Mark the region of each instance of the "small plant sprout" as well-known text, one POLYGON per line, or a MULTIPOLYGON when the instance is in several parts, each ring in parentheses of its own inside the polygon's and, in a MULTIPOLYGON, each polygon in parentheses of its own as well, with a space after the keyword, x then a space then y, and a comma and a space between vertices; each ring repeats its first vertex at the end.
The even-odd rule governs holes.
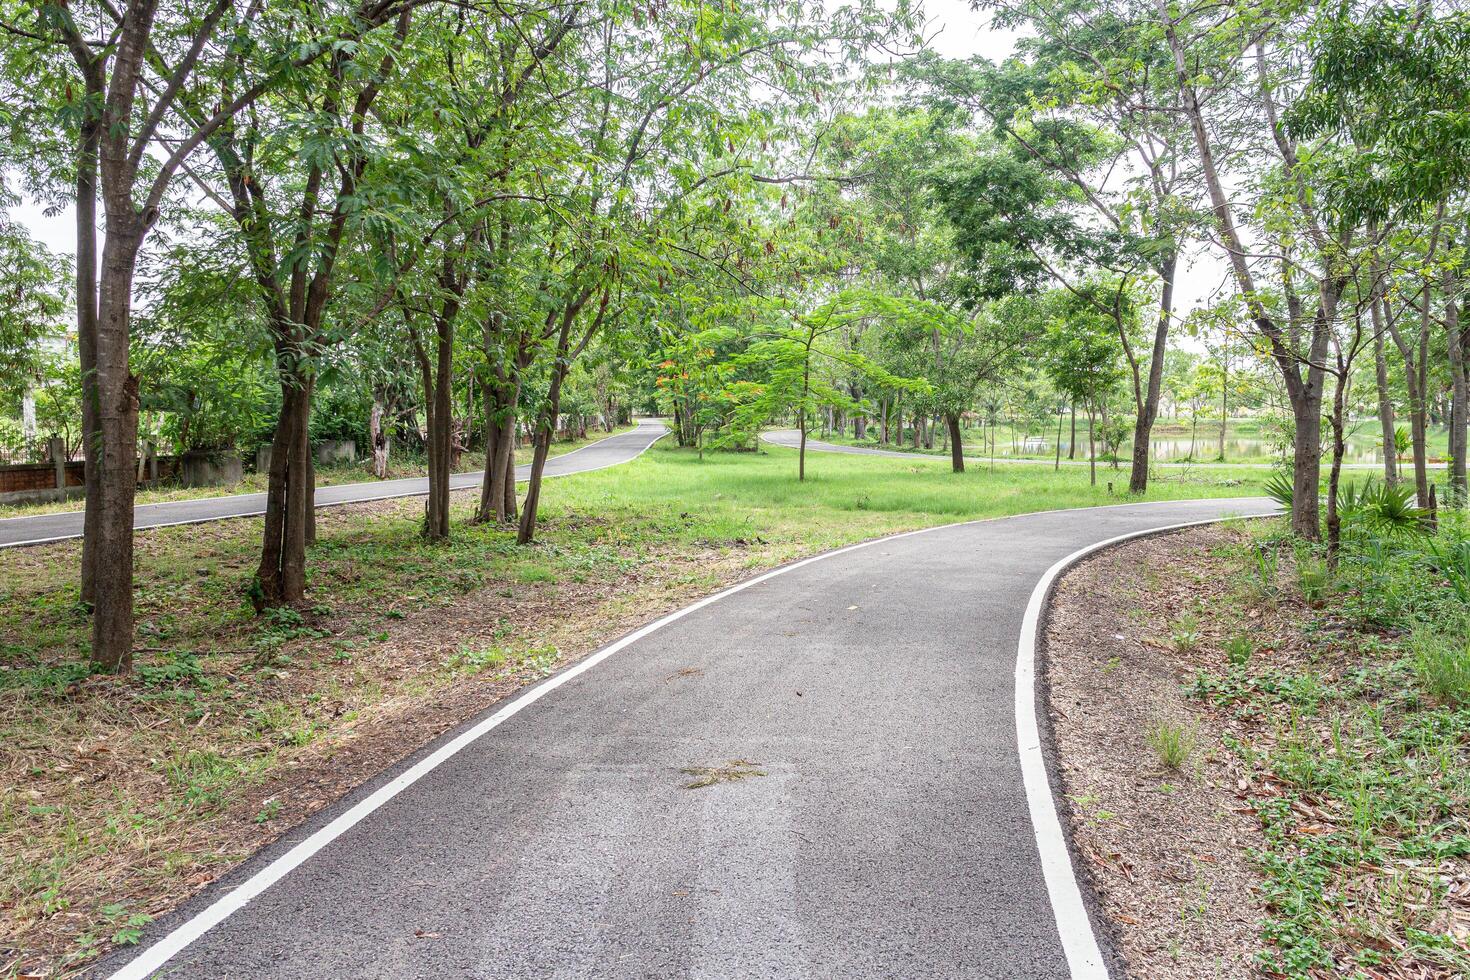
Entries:
POLYGON ((1296 562, 1298 585, 1304 599, 1313 606, 1320 604, 1326 596, 1330 587, 1331 573, 1325 560, 1305 550, 1298 553, 1296 562))
POLYGON ((1193 732, 1185 726, 1166 720, 1161 720, 1153 725, 1147 732, 1147 741, 1154 750, 1162 766, 1166 769, 1176 771, 1182 769, 1195 750, 1195 740, 1193 732))
POLYGON ((1225 642, 1224 651, 1228 663, 1235 667, 1243 667, 1249 662, 1255 651, 1253 642, 1250 637, 1244 634, 1237 634, 1225 642))
POLYGON ((1172 623, 1170 637, 1175 650, 1180 653, 1189 653, 1196 649, 1199 643, 1199 621, 1197 616, 1191 613, 1181 616, 1172 623))

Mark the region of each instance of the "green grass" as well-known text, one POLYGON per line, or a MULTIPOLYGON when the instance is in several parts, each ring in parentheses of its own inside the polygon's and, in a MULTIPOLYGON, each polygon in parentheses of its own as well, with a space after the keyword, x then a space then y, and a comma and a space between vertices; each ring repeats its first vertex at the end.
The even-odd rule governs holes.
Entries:
POLYGON ((1413 633, 1410 640, 1413 662, 1421 683, 1433 697, 1448 704, 1470 707, 1470 637, 1463 632, 1457 636, 1438 627, 1425 625, 1413 633))
POLYGON ((1237 719, 1225 743, 1249 775, 1266 846, 1256 854, 1267 910, 1258 965, 1271 976, 1470 976, 1470 943, 1449 929, 1447 888, 1470 872, 1470 605, 1448 579, 1426 573, 1426 558, 1466 541, 1467 525, 1457 514, 1445 513, 1437 539, 1405 534, 1382 541, 1360 528, 1346 527, 1344 550, 1332 571, 1315 552, 1289 540, 1279 522, 1267 522, 1256 539, 1226 550, 1233 574, 1235 600, 1217 603, 1212 614, 1259 634, 1275 616, 1287 624, 1264 636, 1261 650, 1240 632, 1225 642, 1223 671, 1198 675, 1190 694, 1237 719))
POLYGON ((1195 735, 1187 726, 1167 721, 1159 721, 1146 731, 1146 739, 1155 752, 1161 766, 1169 770, 1180 770, 1189 760, 1195 749, 1195 735))

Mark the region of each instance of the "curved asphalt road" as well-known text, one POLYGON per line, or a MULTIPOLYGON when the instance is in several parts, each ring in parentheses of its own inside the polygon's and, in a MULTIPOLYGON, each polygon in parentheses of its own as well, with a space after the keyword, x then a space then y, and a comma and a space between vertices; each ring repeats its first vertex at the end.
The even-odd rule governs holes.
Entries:
POLYGON ((1062 977, 1069 972, 1033 834, 1017 741, 1017 647, 1025 609, 1038 580, 1059 558, 1116 535, 1219 516, 1271 512, 1265 499, 1136 504, 1005 518, 885 539, 766 575, 615 644, 399 766, 294 832, 148 931, 140 948, 116 953, 102 968, 189 978, 393 978, 1062 977), (740 777, 688 789, 706 769, 740 777), (205 932, 200 925, 254 896, 205 932))
MULTIPOLYGON (((668 432, 662 421, 641 418, 634 430, 609 437, 571 452, 548 458, 543 476, 554 477, 606 468, 632 460, 668 432)), ((265 513, 266 493, 250 493, 135 506, 134 512, 135 530, 157 527, 254 516, 265 513)), ((81 510, 0 520, 0 548, 82 537, 83 517, 81 510)), ((395 480, 354 483, 317 488, 314 502, 317 508, 391 498, 424 495, 428 493, 427 478, 408 478, 395 480)), ((451 491, 480 486, 483 470, 451 475, 451 491)), ((529 479, 530 465, 517 466, 517 480, 529 479)))
MULTIPOLYGON (((875 455, 910 459, 927 458, 948 462, 950 458, 947 454, 887 450, 830 443, 814 439, 808 434, 807 447, 809 451, 831 452, 860 455, 875 455)), ((1181 462, 1155 461, 1152 465, 1200 468, 1224 468, 1271 469, 1274 464, 1262 463, 1181 462)), ((976 456, 965 455, 967 463, 988 463, 1055 466, 1056 461, 1052 459, 976 456)), ((799 431, 793 429, 767 431, 761 434, 762 440, 771 444, 798 450, 800 443, 799 431)), ((1368 469, 1381 470, 1380 463, 1343 463, 1343 469, 1368 469)), ((1061 459, 1060 466, 1089 466, 1087 459, 1077 460, 1061 459)), ((1099 458, 1098 465, 1100 469, 1108 464, 1099 458)))

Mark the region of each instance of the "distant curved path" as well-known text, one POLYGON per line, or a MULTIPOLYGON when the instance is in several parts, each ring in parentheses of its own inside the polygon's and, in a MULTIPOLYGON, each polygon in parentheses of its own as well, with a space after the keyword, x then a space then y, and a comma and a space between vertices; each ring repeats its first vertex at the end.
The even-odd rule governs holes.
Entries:
MULTIPOLYGON (((592 471, 625 463, 642 454, 669 430, 661 421, 641 418, 634 430, 609 437, 547 460, 543 476, 554 477, 592 471)), ((266 493, 250 493, 141 505, 134 507, 134 526, 136 530, 262 515, 266 507, 266 493)), ((82 537, 83 515, 81 510, 0 520, 0 548, 56 541, 82 537)), ((428 494, 428 478, 406 478, 394 480, 351 483, 317 488, 314 499, 317 508, 428 494)), ((451 491, 479 486, 483 470, 451 475, 451 491)), ((521 465, 516 470, 518 480, 529 479, 530 465, 521 465)))
MULTIPOLYGON (((807 450, 862 455, 873 455, 911 459, 933 459, 948 462, 950 456, 920 452, 911 452, 835 444, 815 439, 808 435, 807 450)), ((1240 468, 1269 470, 1273 463, 1186 462, 1155 461, 1153 465, 1204 468, 1240 468)), ((966 463, 989 463, 1054 466, 1056 461, 1052 459, 1020 458, 1004 456, 977 456, 965 455, 966 463)), ((799 431, 794 429, 764 431, 760 437, 767 443, 794 449, 799 448, 799 431)), ((1380 463, 1345 463, 1343 469, 1381 469, 1380 463)), ((1088 460, 1061 459, 1061 466, 1089 466, 1088 460)), ((1106 465, 1100 458, 1098 466, 1106 465)))

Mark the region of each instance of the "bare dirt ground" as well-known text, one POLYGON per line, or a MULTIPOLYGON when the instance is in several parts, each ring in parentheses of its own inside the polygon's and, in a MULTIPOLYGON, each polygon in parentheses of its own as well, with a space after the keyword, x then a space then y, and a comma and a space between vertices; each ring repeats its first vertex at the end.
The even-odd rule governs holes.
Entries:
MULTIPOLYGON (((1186 698, 1182 687, 1207 660, 1221 656, 1211 643, 1188 652, 1170 644, 1170 624, 1192 614, 1221 584, 1210 576, 1208 549, 1238 530, 1217 526, 1134 542, 1083 562, 1064 577, 1055 592, 1046 632, 1045 676, 1061 774, 1076 849, 1110 920, 1131 976, 1175 980, 1251 976, 1262 907, 1247 849, 1263 845, 1258 822, 1245 804, 1247 777, 1235 756, 1217 749, 1229 726, 1186 698), (1196 747, 1180 769, 1166 769, 1148 736, 1162 724, 1179 726, 1196 747)), ((1201 634, 1216 626, 1201 616, 1201 634)))

